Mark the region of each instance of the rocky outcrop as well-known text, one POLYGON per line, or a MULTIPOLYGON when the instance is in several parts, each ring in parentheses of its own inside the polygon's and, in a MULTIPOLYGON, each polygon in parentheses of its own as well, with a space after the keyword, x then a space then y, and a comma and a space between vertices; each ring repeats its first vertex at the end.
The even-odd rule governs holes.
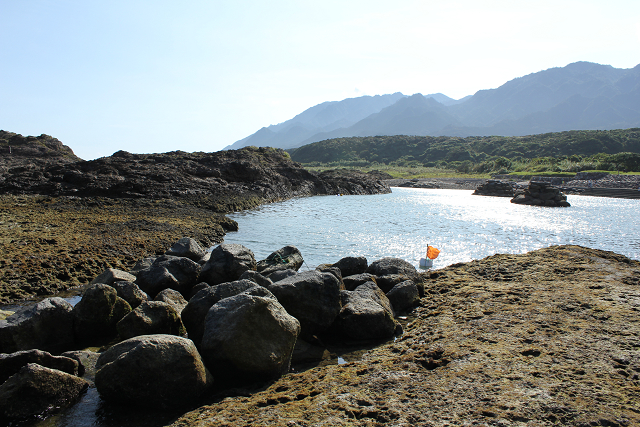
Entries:
POLYGON ((306 195, 327 194, 373 194, 390 192, 389 187, 373 176, 353 171, 331 171, 315 174, 306 170, 298 163, 292 162, 287 153, 280 149, 247 147, 239 150, 231 150, 212 153, 187 153, 179 151, 159 154, 133 154, 123 151, 96 160, 51 164, 33 164, 28 168, 6 168, 0 177, 0 194, 37 194, 53 196, 98 196, 116 198, 174 199, 219 212, 227 212, 254 207, 260 204, 306 195))
POLYGON ((117 290, 117 296, 123 299, 134 309, 144 302, 149 300, 148 295, 139 288, 135 283, 129 282, 123 281, 125 282, 116 282, 111 285, 117 290))
POLYGON ((200 396, 212 385, 213 379, 203 363, 199 353, 191 340, 173 335, 146 335, 132 338, 115 345, 100 355, 96 367, 95 384, 100 394, 106 399, 125 403, 151 406, 166 405, 170 406, 188 404, 200 396))
POLYGON ((336 324, 336 330, 353 340, 361 340, 384 339, 393 336, 397 327, 395 316, 391 303, 382 290, 371 281, 360 286, 353 291, 342 291, 342 306, 336 324))
POLYGON ((511 199, 511 203, 537 206, 556 207, 569 207, 570 205, 567 201, 567 197, 556 187, 544 182, 530 182, 529 187, 511 199))
POLYGON ((477 195, 499 197, 509 197, 513 198, 515 194, 515 190, 514 186, 510 183, 505 181, 497 180, 487 180, 487 182, 479 185, 474 192, 473 195, 477 195))
POLYGON ((365 273, 368 266, 368 262, 366 258, 361 256, 357 257, 349 256, 351 257, 344 257, 337 262, 331 265, 340 269, 343 278, 346 277, 355 275, 365 273))

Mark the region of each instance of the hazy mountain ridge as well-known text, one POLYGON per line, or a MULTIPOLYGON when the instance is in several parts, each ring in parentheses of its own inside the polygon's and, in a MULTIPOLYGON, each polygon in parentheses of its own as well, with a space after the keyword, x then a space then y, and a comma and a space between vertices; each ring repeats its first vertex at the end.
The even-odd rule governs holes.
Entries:
POLYGON ((442 136, 484 136, 488 135, 517 136, 572 130, 620 129, 640 126, 640 65, 630 69, 618 69, 611 66, 585 62, 575 62, 564 67, 552 68, 513 79, 495 89, 481 90, 457 101, 442 94, 404 96, 400 93, 370 97, 349 98, 342 101, 326 102, 312 107, 288 121, 262 129, 226 148, 238 148, 249 145, 293 148, 327 139, 356 136, 397 135, 442 136))

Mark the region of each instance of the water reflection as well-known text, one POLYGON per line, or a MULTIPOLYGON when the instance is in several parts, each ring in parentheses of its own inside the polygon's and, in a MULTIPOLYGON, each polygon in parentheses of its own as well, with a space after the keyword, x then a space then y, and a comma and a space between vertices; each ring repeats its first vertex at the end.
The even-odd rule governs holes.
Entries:
POLYGON ((282 246, 292 244, 300 248, 309 269, 321 263, 332 263, 344 256, 361 255, 373 260, 388 256, 400 257, 417 266, 428 243, 437 247, 443 251, 433 267, 439 268, 455 263, 478 259, 498 253, 522 253, 548 246, 562 244, 575 244, 617 252, 639 260, 640 220, 636 213, 639 203, 635 200, 600 198, 583 196, 569 196, 570 208, 546 208, 511 204, 508 198, 472 196, 471 191, 394 188, 391 194, 371 196, 323 196, 297 199, 261 207, 255 210, 229 215, 239 223, 239 231, 226 235, 226 243, 240 243, 249 247, 260 260, 282 246))

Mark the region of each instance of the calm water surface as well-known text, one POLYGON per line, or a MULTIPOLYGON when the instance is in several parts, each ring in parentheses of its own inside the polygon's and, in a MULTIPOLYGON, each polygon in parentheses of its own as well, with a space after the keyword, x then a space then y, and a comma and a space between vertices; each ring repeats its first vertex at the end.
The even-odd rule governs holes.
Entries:
POLYGON ((440 190, 393 188, 391 194, 368 196, 320 196, 295 199, 229 215, 239 223, 239 231, 226 234, 225 243, 240 243, 252 250, 258 260, 266 258, 271 252, 290 244, 300 248, 307 268, 313 268, 322 263, 333 263, 345 256, 365 256, 369 262, 388 256, 401 258, 417 266, 429 243, 442 251, 433 268, 441 268, 454 263, 470 261, 498 253, 523 253, 552 245, 573 244, 617 252, 636 260, 640 259, 640 200, 634 200, 578 196, 569 196, 570 208, 548 208, 511 204, 509 198, 474 196, 467 190, 440 190))

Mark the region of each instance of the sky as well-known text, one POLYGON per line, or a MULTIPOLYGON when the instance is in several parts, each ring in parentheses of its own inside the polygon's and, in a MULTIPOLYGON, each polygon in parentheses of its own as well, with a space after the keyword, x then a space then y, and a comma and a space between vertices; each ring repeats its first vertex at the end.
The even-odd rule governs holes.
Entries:
POLYGON ((217 1, 112 0, 108 1, 66 0, 0 0, 0 129, 25 135, 49 134, 57 138, 85 160, 111 155, 120 149, 134 153, 157 153, 177 150, 214 152, 269 125, 280 123, 319 103, 355 97, 401 92, 405 95, 439 93, 458 99, 484 89, 496 88, 514 78, 578 61, 588 61, 628 69, 640 64, 640 1, 634 0, 447 0, 373 0, 217 1))

